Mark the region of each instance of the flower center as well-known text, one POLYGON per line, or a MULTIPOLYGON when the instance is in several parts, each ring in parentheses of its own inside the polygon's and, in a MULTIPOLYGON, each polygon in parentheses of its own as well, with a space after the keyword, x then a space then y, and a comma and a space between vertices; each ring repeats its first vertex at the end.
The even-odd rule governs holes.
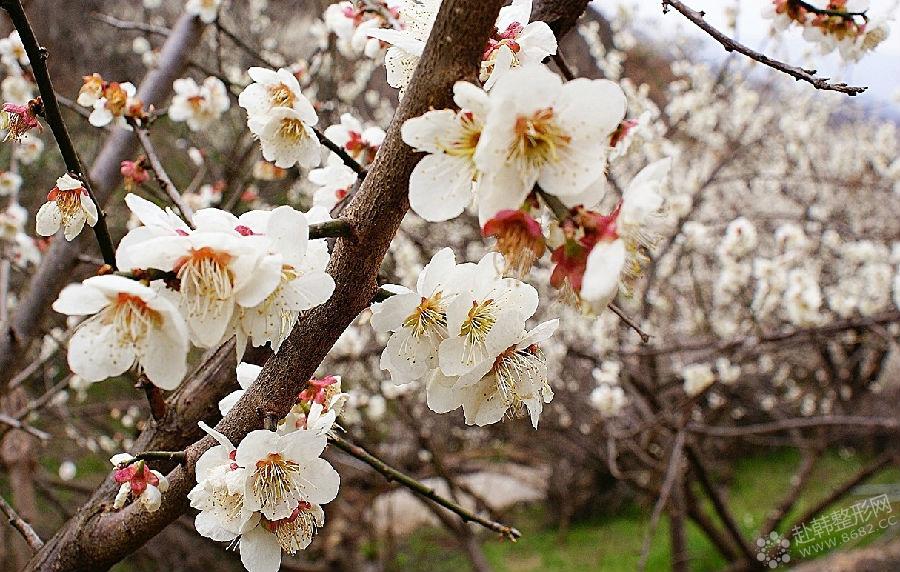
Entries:
POLYGON ((150 328, 158 326, 162 321, 161 315, 156 311, 150 308, 144 300, 137 296, 125 293, 118 293, 116 300, 111 307, 111 315, 107 318, 114 326, 119 336, 134 342, 144 338, 150 328))
POLYGON ((114 82, 109 84, 109 85, 104 92, 104 96, 106 97, 106 107, 113 115, 117 116, 121 115, 127 103, 127 93, 121 88, 119 83, 114 82))
POLYGON ((440 335, 446 335, 446 315, 442 299, 442 292, 437 292, 430 298, 422 297, 419 306, 406 319, 403 323, 404 327, 412 329, 415 336, 420 337, 429 333, 436 333, 440 335))
POLYGON ((520 116, 516 119, 515 128, 515 140, 509 150, 508 158, 524 162, 530 166, 538 168, 549 162, 555 162, 558 158, 559 149, 567 146, 571 141, 571 136, 564 132, 558 124, 552 107, 536 111, 532 116, 520 116))
POLYGON ((283 83, 281 83, 269 87, 269 95, 271 103, 275 107, 284 107, 293 108, 296 99, 295 95, 289 87, 283 83))
POLYGON ((464 111, 459 113, 458 118, 462 131, 461 135, 443 149, 445 153, 452 156, 465 157, 473 157, 483 129, 481 121, 476 118, 472 112, 464 111))
POLYGON ((303 122, 301 120, 294 118, 282 118, 278 129, 278 133, 280 137, 298 142, 307 137, 303 122))
POLYGON ((493 299, 488 299, 479 303, 474 301, 472 307, 469 311, 466 319, 461 326, 461 335, 465 336, 467 345, 482 345, 491 329, 496 321, 493 313, 496 308, 493 299))
POLYGON ((292 461, 285 459, 278 453, 270 453, 264 459, 257 461, 252 488, 255 496, 264 507, 277 505, 288 499, 296 497, 300 491, 293 478, 299 473, 299 465, 292 461))
POLYGON ((64 224, 82 210, 81 197, 81 188, 72 190, 62 190, 55 188, 48 195, 48 200, 52 200, 56 202, 57 207, 60 212, 64 224))
POLYGON ((228 266, 232 256, 228 253, 217 251, 209 247, 203 247, 199 249, 192 249, 189 255, 180 260, 176 266, 177 276, 181 282, 180 290, 183 298, 189 305, 189 311, 191 315, 206 315, 215 304, 231 299, 233 292, 233 276, 228 266))
POLYGON ((521 409, 524 400, 533 399, 540 394, 550 391, 547 376, 546 359, 540 349, 535 344, 518 350, 514 345, 507 349, 496 358, 492 371, 495 377, 497 389, 507 406, 513 408, 517 414, 521 409))
POLYGON ((311 505, 307 502, 301 501, 289 517, 276 521, 270 521, 264 518, 261 525, 274 534, 282 550, 292 555, 308 546, 316 530, 317 520, 315 516, 311 511, 311 505))

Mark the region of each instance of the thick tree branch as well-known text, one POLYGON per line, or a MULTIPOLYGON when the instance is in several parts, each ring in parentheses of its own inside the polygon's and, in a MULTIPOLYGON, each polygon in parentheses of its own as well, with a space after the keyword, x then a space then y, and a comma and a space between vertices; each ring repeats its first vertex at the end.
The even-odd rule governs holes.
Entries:
POLYGON ((837 83, 829 82, 827 78, 816 77, 816 70, 808 70, 773 59, 736 41, 709 24, 704 18, 704 13, 691 9, 679 0, 663 0, 664 12, 668 6, 673 7, 695 25, 722 45, 729 52, 737 52, 765 65, 795 78, 809 83, 819 90, 834 91, 854 96, 863 92, 868 88, 862 87, 850 86, 844 83, 837 83))

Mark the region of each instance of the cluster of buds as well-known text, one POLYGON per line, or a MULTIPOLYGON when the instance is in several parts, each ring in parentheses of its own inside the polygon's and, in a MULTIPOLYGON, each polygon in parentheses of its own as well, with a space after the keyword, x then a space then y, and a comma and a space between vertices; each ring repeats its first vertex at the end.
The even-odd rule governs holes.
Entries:
POLYGON ((865 53, 872 50, 888 36, 888 26, 884 23, 873 25, 867 13, 868 7, 868 0, 830 0, 821 8, 800 0, 773 0, 769 13, 778 27, 783 29, 790 25, 797 25, 804 28, 804 38, 819 44, 823 54, 837 49, 846 59, 856 61, 865 53))
POLYGON ((127 81, 122 83, 106 81, 98 73, 83 77, 83 83, 77 98, 77 104, 93 109, 89 119, 90 123, 96 127, 103 127, 111 123, 121 126, 127 126, 129 121, 141 123, 148 119, 148 115, 144 108, 143 103, 136 95, 136 87, 127 81))
POLYGON ((160 507, 162 494, 168 490, 169 484, 165 476, 158 472, 149 468, 144 460, 138 460, 126 453, 120 453, 109 459, 115 468, 113 478, 120 486, 112 507, 120 510, 129 499, 140 502, 148 512, 155 512, 160 507))
POLYGON ((306 389, 298 394, 296 403, 282 422, 279 428, 280 432, 289 432, 299 429, 327 432, 343 409, 348 394, 341 392, 341 376, 327 375, 321 379, 315 378, 310 379, 306 389))
POLYGON ((148 181, 150 176, 147 166, 147 158, 141 155, 136 161, 132 161, 126 160, 121 162, 120 167, 120 172, 123 177, 125 190, 129 192, 133 191, 135 187, 140 185, 148 181))
POLYGON ((43 104, 41 98, 39 97, 28 101, 25 105, 20 105, 13 103, 5 103, 0 114, 0 129, 7 131, 4 141, 13 140, 17 141, 26 133, 32 129, 42 129, 36 117, 43 113, 43 104))

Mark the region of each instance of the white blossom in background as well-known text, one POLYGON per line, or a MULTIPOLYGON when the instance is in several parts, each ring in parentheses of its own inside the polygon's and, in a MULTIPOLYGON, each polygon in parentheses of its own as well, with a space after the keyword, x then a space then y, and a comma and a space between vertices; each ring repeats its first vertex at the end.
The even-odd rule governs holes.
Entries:
POLYGON ((589 397, 589 401, 592 407, 598 411, 604 418, 617 416, 628 403, 628 399, 623 389, 620 386, 603 383, 594 388, 589 397))
POLYGON ((740 379, 741 373, 741 366, 738 364, 732 364, 728 358, 723 357, 716 360, 716 369, 720 382, 725 385, 730 385, 735 383, 740 379))
POLYGON ((683 367, 681 375, 684 381, 684 390, 687 395, 691 397, 697 396, 711 386, 715 381, 715 375, 708 364, 693 364, 683 367))
POLYGON ((788 274, 787 287, 784 296, 784 305, 789 321, 798 326, 814 326, 822 320, 819 311, 823 301, 823 297, 816 276, 810 272, 803 269, 795 269, 788 274))
POLYGON ((0 196, 17 196, 22 184, 22 178, 19 174, 7 171, 0 172, 0 196))
POLYGON ((454 101, 460 108, 460 112, 447 109, 430 111, 421 116, 407 120, 402 126, 401 133, 404 142, 417 150, 429 153, 417 163, 409 179, 410 207, 421 217, 432 222, 448 220, 461 214, 472 201, 478 174, 474 158, 488 110, 488 96, 479 88, 466 82, 457 82, 454 86, 454 101))
POLYGON ((71 241, 79 235, 86 223, 92 227, 98 222, 98 212, 96 206, 81 181, 66 173, 57 179, 56 185, 47 196, 47 202, 43 204, 36 214, 36 233, 42 236, 54 236, 62 227, 66 240, 71 241))
POLYGON ((543 66, 529 65, 511 70, 500 79, 490 93, 490 107, 474 158, 482 177, 479 187, 479 217, 482 224, 502 209, 518 209, 537 183, 544 192, 557 196, 565 203, 567 198, 582 201, 580 194, 604 175, 609 147, 609 138, 625 115, 625 97, 619 86, 608 80, 577 79, 564 84, 560 78, 543 66))
POLYGON ((289 70, 284 68, 274 71, 254 66, 247 71, 254 82, 244 89, 238 97, 239 105, 247 111, 248 117, 247 124, 250 130, 260 141, 264 158, 275 163, 276 167, 287 168, 298 164, 305 168, 317 167, 321 160, 320 142, 312 128, 319 120, 311 103, 301 92, 298 80, 289 70))
MULTIPOLYGON (((385 138, 385 132, 380 127, 373 125, 364 127, 362 123, 350 113, 343 113, 339 123, 328 127, 324 133, 326 137, 339 146, 345 149, 349 155, 357 161, 364 164, 374 160, 375 154, 385 138)), ((339 162, 340 158, 332 154, 329 159, 330 162, 339 162)))
POLYGON ((441 0, 399 0, 397 4, 399 29, 395 25, 393 29, 373 28, 366 31, 368 36, 382 41, 390 45, 384 59, 388 84, 399 89, 402 95, 412 76, 434 23, 441 4, 441 0))
POLYGON ((9 75, 0 82, 0 94, 2 94, 3 101, 21 105, 25 104, 33 98, 33 83, 20 75, 9 75))
POLYGON ((466 423, 483 426, 499 422, 508 414, 518 416, 529 414, 533 427, 537 429, 544 403, 549 403, 553 397, 547 375, 547 363, 539 344, 549 339, 558 327, 558 319, 541 323, 529 332, 521 328, 518 332, 505 330, 498 342, 506 347, 487 362, 483 362, 487 367, 479 367, 458 378, 444 376, 439 370, 433 374, 427 385, 427 403, 432 410, 439 413, 451 411, 462 406, 466 423))
POLYGON ((21 66, 27 66, 30 62, 18 31, 14 30, 5 38, 0 39, 0 61, 9 68, 15 69, 21 66))
POLYGON ((326 9, 323 17, 326 28, 337 36, 337 48, 345 57, 355 57, 361 55, 371 58, 376 58, 382 51, 382 42, 369 36, 369 31, 380 28, 392 29, 395 24, 400 24, 398 7, 401 3, 393 0, 371 0, 362 5, 348 0, 329 5, 326 9))
POLYGON ((203 22, 209 24, 216 20, 218 15, 218 10, 223 0, 188 0, 184 7, 186 13, 197 16, 203 22))
POLYGON ((125 120, 133 108, 140 105, 140 100, 136 98, 137 89, 129 82, 120 83, 114 82, 105 83, 101 90, 100 95, 91 102, 90 98, 82 97, 83 91, 79 96, 79 101, 88 102, 81 104, 94 108, 89 117, 89 123, 96 127, 104 127, 111 124, 118 127, 131 129, 125 120))
POLYGON ((319 187, 315 192, 313 198, 313 204, 329 210, 333 209, 338 203, 346 198, 358 179, 357 174, 349 167, 342 163, 331 163, 323 167, 311 170, 308 174, 309 181, 319 187))
POLYGON ((493 37, 489 39, 482 61, 480 71, 480 79, 484 85, 484 89, 489 91, 494 85, 496 81, 511 69, 522 65, 539 64, 547 57, 557 53, 557 40, 549 26, 543 21, 529 22, 532 9, 532 0, 513 0, 512 4, 501 8, 495 27, 496 31, 493 37))
POLYGON ((22 164, 29 165, 33 163, 39 158, 43 151, 45 145, 42 139, 30 132, 23 134, 14 145, 13 150, 13 154, 22 164))
POLYGON ((230 102, 226 87, 222 81, 215 77, 207 77, 200 86, 191 78, 176 79, 173 85, 174 94, 168 110, 169 117, 176 122, 186 122, 191 131, 198 131, 205 130, 215 123, 230 106, 230 102))
POLYGON ((63 289, 53 306, 55 311, 72 316, 92 316, 78 326, 68 343, 68 361, 73 372, 90 381, 98 381, 122 374, 136 363, 151 382, 162 389, 171 390, 178 386, 186 373, 186 357, 188 349, 188 331, 183 319, 173 304, 157 290, 120 276, 104 275, 89 278, 80 284, 70 285, 63 289))

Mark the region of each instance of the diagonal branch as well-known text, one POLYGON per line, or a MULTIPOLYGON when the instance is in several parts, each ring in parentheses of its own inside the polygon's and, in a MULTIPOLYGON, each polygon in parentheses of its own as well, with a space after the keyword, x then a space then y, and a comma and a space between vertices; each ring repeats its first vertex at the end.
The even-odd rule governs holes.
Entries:
POLYGON ((865 91, 867 87, 850 86, 844 83, 837 83, 829 82, 827 78, 816 77, 816 70, 809 70, 773 59, 738 42, 709 24, 704 18, 705 14, 692 9, 679 0, 663 0, 664 12, 669 5, 674 8, 699 28, 718 42, 729 52, 738 52, 760 63, 791 76, 797 80, 808 82, 816 88, 821 90, 841 92, 851 96, 857 95, 865 91))
POLYGON ((495 532, 512 541, 516 540, 522 535, 517 529, 482 517, 468 510, 454 502, 439 495, 431 488, 426 485, 388 465, 361 447, 339 437, 335 436, 330 439, 331 443, 348 454, 364 462, 380 473, 389 481, 396 481, 416 494, 433 501, 456 514, 465 522, 474 522, 486 528, 495 532))
POLYGON ((2 496, 0 496, 0 509, 6 516, 9 522, 23 537, 31 549, 36 552, 45 544, 31 526, 31 525, 21 518, 2 496))

